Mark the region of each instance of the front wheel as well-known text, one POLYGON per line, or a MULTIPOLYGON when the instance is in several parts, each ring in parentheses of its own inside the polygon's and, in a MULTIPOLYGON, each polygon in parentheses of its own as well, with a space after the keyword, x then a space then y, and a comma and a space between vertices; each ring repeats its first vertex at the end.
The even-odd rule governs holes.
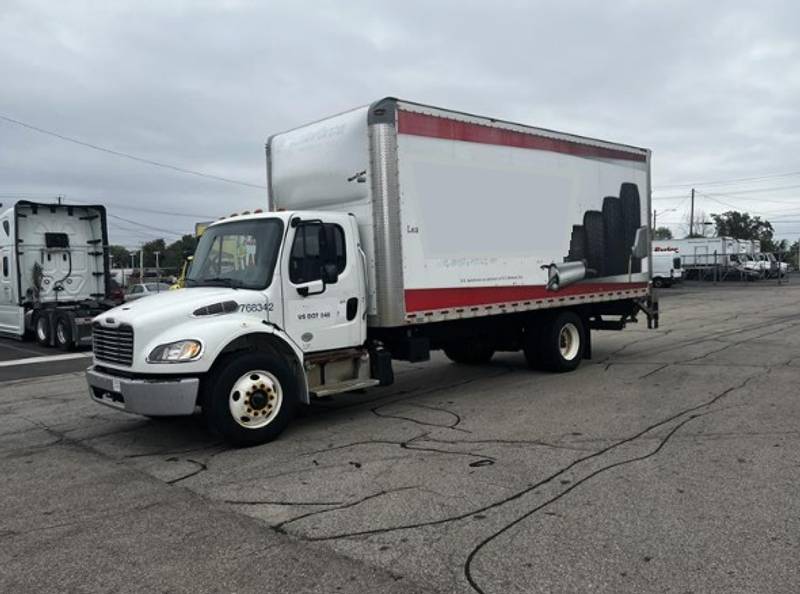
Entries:
POLYGON ((206 394, 203 408, 210 428, 223 436, 225 440, 238 447, 254 446, 274 440, 286 428, 296 412, 298 397, 295 378, 288 364, 282 359, 266 353, 246 353, 231 356, 218 368, 206 394))

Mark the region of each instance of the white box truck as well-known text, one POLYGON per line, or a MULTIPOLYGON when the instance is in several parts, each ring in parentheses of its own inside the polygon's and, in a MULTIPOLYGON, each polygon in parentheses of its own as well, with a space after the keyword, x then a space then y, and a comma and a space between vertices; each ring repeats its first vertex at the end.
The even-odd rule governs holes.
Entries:
POLYGON ((532 366, 558 372, 574 370, 590 353, 591 329, 621 329, 643 311, 650 327, 658 322, 657 304, 651 298, 648 230, 650 185, 650 152, 644 149, 509 123, 390 98, 268 138, 267 163, 269 212, 247 212, 210 224, 199 243, 183 289, 121 306, 96 318, 94 361, 87 374, 91 398, 112 407, 151 416, 191 414, 199 405, 213 429, 237 446, 270 441, 284 429, 298 406, 315 398, 393 382, 391 360, 421 361, 438 348, 455 362, 468 365, 487 362, 496 351, 523 351, 532 366))
POLYGON ((0 259, 2 266, 0 277, 0 335, 21 339, 29 332, 41 345, 56 346, 66 350, 91 343, 91 324, 94 317, 114 305, 107 299, 110 278, 107 246, 108 242, 105 207, 100 206, 52 204, 19 201, 0 215, 0 259))
POLYGON ((740 253, 740 245, 737 240, 727 237, 716 237, 714 238, 695 238, 660 240, 654 240, 652 243, 654 251, 676 251, 681 259, 682 266, 686 269, 698 269, 731 266, 730 256, 740 253))

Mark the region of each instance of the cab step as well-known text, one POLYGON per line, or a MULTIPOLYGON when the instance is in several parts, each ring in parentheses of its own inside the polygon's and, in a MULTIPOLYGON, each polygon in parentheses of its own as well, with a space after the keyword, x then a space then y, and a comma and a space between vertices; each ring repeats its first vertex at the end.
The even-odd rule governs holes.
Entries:
POLYGON ((312 395, 316 397, 325 397, 335 394, 373 387, 379 385, 379 380, 375 379, 354 379, 334 384, 326 385, 317 388, 312 391, 312 395))

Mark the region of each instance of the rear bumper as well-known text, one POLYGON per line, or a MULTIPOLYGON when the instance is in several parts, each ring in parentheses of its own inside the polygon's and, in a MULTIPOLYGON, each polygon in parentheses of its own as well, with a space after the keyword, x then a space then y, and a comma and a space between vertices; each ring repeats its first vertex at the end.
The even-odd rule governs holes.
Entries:
POLYGON ((199 378, 187 378, 163 380, 143 379, 120 377, 97 371, 92 366, 86 373, 90 397, 97 402, 123 411, 150 416, 175 416, 192 414, 195 409, 199 387, 199 378))

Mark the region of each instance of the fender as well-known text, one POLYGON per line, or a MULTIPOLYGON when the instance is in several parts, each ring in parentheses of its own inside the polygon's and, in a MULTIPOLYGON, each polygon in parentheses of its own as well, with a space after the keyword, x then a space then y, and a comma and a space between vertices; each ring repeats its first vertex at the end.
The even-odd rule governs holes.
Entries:
POLYGON ((214 355, 211 373, 220 357, 237 351, 254 350, 269 351, 288 360, 295 373, 300 401, 305 404, 310 404, 310 398, 305 371, 303 364, 303 353, 291 339, 288 334, 276 325, 260 320, 258 326, 254 324, 240 324, 238 332, 230 336, 227 341, 214 355))

